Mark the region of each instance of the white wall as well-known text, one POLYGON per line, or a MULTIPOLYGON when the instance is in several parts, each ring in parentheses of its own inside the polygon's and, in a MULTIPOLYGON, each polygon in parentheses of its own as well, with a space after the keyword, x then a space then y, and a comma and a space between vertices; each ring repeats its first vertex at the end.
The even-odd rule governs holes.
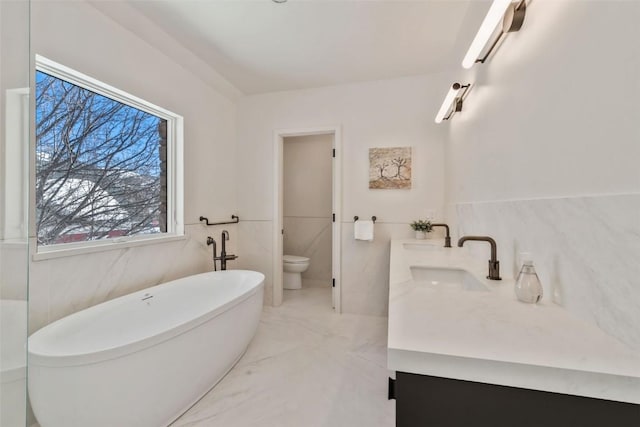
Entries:
MULTIPOLYGON (((30 287, 31 329, 35 330, 52 321, 81 309, 121 295, 171 279, 208 270, 212 267, 210 248, 205 243, 207 235, 218 237, 222 227, 205 227, 197 220, 201 214, 213 220, 228 219, 236 210, 236 190, 233 185, 235 158, 235 103, 221 94, 179 63, 126 29, 86 2, 64 1, 60 2, 32 2, 31 9, 32 54, 39 54, 184 116, 185 208, 186 239, 181 241, 63 258, 30 262, 30 287)), ((139 17, 137 31, 165 33, 144 18, 139 17)), ((236 226, 227 226, 231 234, 230 251, 234 251, 237 241, 236 226)), ((108 3, 103 3, 101 9, 108 7, 108 3)))
MULTIPOLYGON (((522 31, 508 36, 496 55, 484 65, 476 65, 467 77, 476 83, 461 112, 445 127, 449 133, 446 154, 449 221, 458 222, 460 234, 488 234, 496 237, 504 274, 511 276, 517 271, 519 252, 532 249, 548 300, 553 299, 588 321, 593 322, 623 341, 640 348, 640 266, 639 222, 640 200, 640 125, 640 110, 637 105, 640 88, 640 3, 631 1, 537 1, 530 5, 522 31)), ((479 244, 475 249, 480 257, 488 257, 488 249, 479 244)))
MULTIPOLYGON (((19 299, 23 300, 27 298, 27 257, 25 204, 28 198, 23 194, 27 187, 23 178, 26 172, 26 163, 24 146, 29 135, 24 135, 25 123, 21 123, 26 99, 17 92, 29 87, 29 5, 25 0, 24 1, 0 2, 0 299, 19 299)), ((28 116, 23 118, 28 122, 28 116)))
POLYGON ((325 134, 284 138, 283 151, 283 225, 284 231, 283 246, 284 254, 308 257, 310 261, 309 267, 302 275, 303 279, 320 281, 327 285, 331 284, 332 272, 332 161, 333 134, 325 134))
POLYGON ((245 219, 239 227, 244 266, 267 272, 267 304, 271 301, 273 210, 273 164, 274 148, 273 137, 275 129, 295 129, 328 125, 341 125, 343 139, 342 160, 343 164, 342 291, 343 312, 386 315, 388 287, 388 255, 390 237, 412 237, 408 222, 425 216, 431 208, 441 217, 444 201, 443 128, 432 123, 440 101, 443 96, 449 82, 442 76, 421 76, 398 79, 250 96, 240 99, 238 106, 238 201, 240 216, 245 219), (368 190, 368 148, 389 146, 411 146, 413 150, 413 185, 411 190, 368 190), (352 240, 354 215, 364 218, 377 215, 376 240, 372 243, 352 240))
MULTIPOLYGON (((28 115, 21 114, 24 106, 28 105, 23 96, 15 93, 16 89, 29 88, 29 4, 25 1, 0 1, 0 299, 27 300, 27 262, 26 225, 24 204, 28 198, 22 194, 25 189, 23 175, 26 171, 26 159, 22 158, 26 150, 22 150, 28 136, 23 133, 24 125, 28 120, 28 115), (26 120, 21 124, 21 116, 26 120)), ((0 387, 0 426, 18 426, 31 425, 26 416, 26 378, 14 376, 9 382, 4 371, 0 387)), ((19 337, 26 333, 26 325, 19 319, 26 319, 26 303, 23 313, 2 312, 0 343, 0 365, 4 370, 8 367, 19 367, 18 362, 26 363, 27 355, 24 346, 20 347, 19 337)))
POLYGON ((26 172, 26 152, 23 148, 27 135, 28 118, 25 114, 28 102, 24 94, 29 85, 29 4, 25 1, 2 2, 0 9, 0 50, 2 58, 0 62, 0 128, 0 207, 0 239, 26 240, 26 228, 25 205, 27 201, 23 194, 26 189, 22 182, 26 172))

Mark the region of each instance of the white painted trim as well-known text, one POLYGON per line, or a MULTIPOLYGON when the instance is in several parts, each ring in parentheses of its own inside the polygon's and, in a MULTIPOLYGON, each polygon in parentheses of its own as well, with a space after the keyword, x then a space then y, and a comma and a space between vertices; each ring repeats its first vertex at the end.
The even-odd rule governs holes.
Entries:
POLYGON ((273 239, 273 261, 272 306, 281 306, 283 299, 283 216, 283 142, 284 135, 275 130, 274 135, 274 182, 273 227, 272 231, 273 239))
MULTIPOLYGON (((92 253, 123 249, 140 246, 166 243, 185 240, 187 239, 187 235, 175 235, 167 235, 148 237, 132 237, 125 241, 114 239, 94 241, 89 244, 82 242, 82 246, 67 247, 75 243, 71 243, 64 245, 56 245, 55 249, 51 250, 51 246, 43 247, 50 250, 43 251, 41 247, 38 252, 31 254, 32 261, 37 261, 81 255, 92 253)), ((35 239, 33 239, 33 247, 37 244, 35 239)))
POLYGON ((167 122, 169 126, 168 132, 170 131, 173 139, 168 141, 169 145, 168 150, 171 150, 168 160, 168 170, 171 171, 167 182, 168 186, 167 193, 167 203, 168 207, 167 218, 168 223, 173 225, 167 230, 172 232, 179 237, 185 235, 184 212, 184 157, 183 153, 184 137, 184 120, 182 116, 175 115, 174 119, 167 122))
POLYGON ((333 160, 333 210, 335 214, 335 222, 333 223, 332 254, 333 261, 332 266, 333 276, 336 281, 336 286, 334 294, 334 305, 336 313, 342 313, 341 282, 341 248, 342 244, 341 239, 342 215, 342 159, 343 155, 341 126, 334 129, 334 148, 336 152, 336 156, 333 160))
POLYGON ((172 112, 119 89, 80 72, 58 63, 40 55, 35 54, 36 70, 69 82, 75 85, 99 94, 106 97, 168 120, 172 120, 176 117, 181 117, 172 112))
MULTIPOLYGON (((67 243, 42 246, 34 245, 36 251, 32 256, 33 260, 47 259, 126 247, 180 239, 184 237, 184 167, 183 163, 184 127, 184 118, 179 115, 77 71, 39 55, 35 55, 35 70, 48 74, 121 103, 141 110, 167 121, 168 150, 167 169, 168 173, 167 190, 167 232, 151 236, 145 235, 130 236, 89 242, 67 243)), ((34 165, 32 176, 35 184, 36 169, 34 165)), ((35 235, 35 213, 34 216, 34 231, 35 235)))
POLYGON ((342 137, 340 125, 331 125, 305 128, 274 130, 274 181, 273 244, 273 305, 277 306, 282 303, 283 293, 282 272, 283 260, 283 238, 282 234, 283 224, 283 145, 285 137, 291 137, 328 134, 333 135, 333 147, 336 151, 336 156, 333 160, 332 177, 332 191, 333 211, 336 217, 332 227, 332 273, 336 283, 333 293, 334 297, 333 303, 336 312, 341 314, 341 234, 342 190, 342 137))
POLYGON ((19 88, 15 89, 8 89, 5 94, 5 143, 1 169, 5 172, 0 177, 4 190, 4 196, 2 209, 3 217, 0 234, 2 239, 26 239, 28 234, 28 212, 29 207, 28 198, 29 164, 29 88, 19 88))

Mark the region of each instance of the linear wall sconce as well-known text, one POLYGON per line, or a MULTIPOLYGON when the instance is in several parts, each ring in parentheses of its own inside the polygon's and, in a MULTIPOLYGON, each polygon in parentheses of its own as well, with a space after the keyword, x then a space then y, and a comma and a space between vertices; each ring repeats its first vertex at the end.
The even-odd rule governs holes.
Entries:
POLYGON ((518 31, 522 26, 526 12, 526 4, 525 0, 514 3, 509 0, 494 0, 467 53, 462 62, 462 66, 467 69, 471 68, 475 63, 484 63, 502 38, 506 33, 518 31), (483 57, 479 57, 494 31, 502 19, 502 27, 497 37, 491 45, 483 57))
POLYGON ((451 87, 446 95, 442 105, 435 118, 435 123, 440 123, 444 120, 448 120, 457 112, 461 112, 464 98, 471 86, 470 84, 462 85, 456 82, 451 87))

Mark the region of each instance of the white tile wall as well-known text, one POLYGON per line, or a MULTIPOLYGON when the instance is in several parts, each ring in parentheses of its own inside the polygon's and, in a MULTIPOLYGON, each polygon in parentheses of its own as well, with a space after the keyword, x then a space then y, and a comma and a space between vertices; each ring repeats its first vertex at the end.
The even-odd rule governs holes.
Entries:
POLYGON ((237 263, 238 268, 258 271, 265 274, 264 299, 265 305, 271 305, 273 300, 273 225, 271 221, 241 220, 238 226, 238 244, 241 249, 237 263))
MULTIPOLYGON (((545 294, 543 298, 551 298, 578 316, 596 324, 606 332, 635 348, 640 349, 640 258, 640 194, 505 201, 462 204, 457 205, 458 236, 473 234, 489 235, 496 238, 503 276, 515 276, 519 269, 519 253, 526 250, 533 253, 537 272, 543 284, 545 294)), ((489 259, 489 249, 485 244, 471 244, 477 256, 489 259)))
POLYGON ((300 256, 309 257, 311 261, 308 270, 301 274, 304 279, 323 280, 330 281, 332 277, 332 222, 330 217, 323 218, 303 217, 283 217, 284 233, 284 242, 283 249, 285 254, 300 256))
MULTIPOLYGON (((388 304, 389 259, 390 239, 413 238, 415 234, 406 223, 386 223, 378 221, 375 226, 375 238, 373 242, 353 240, 353 221, 344 221, 342 225, 341 245, 342 259, 342 312, 347 313, 386 316, 388 304)), ((238 260, 238 267, 256 270, 265 273, 265 305, 272 305, 273 268, 272 264, 273 248, 272 221, 252 221, 246 220, 239 223, 239 244, 242 249, 241 256, 238 260)), ((433 237, 442 237, 441 230, 433 232, 433 237)))
MULTIPOLYGON (((213 268, 211 247, 206 245, 206 238, 210 235, 218 241, 218 252, 220 248, 220 234, 223 228, 230 232, 230 239, 227 243, 229 253, 236 252, 238 234, 235 225, 208 227, 198 224, 186 226, 186 238, 179 241, 107 251, 83 255, 35 261, 30 263, 29 280, 30 315, 30 331, 33 332, 49 323, 75 312, 122 295, 178 278, 207 271, 213 268)), ((228 268, 237 268, 235 261, 231 261, 228 268)))

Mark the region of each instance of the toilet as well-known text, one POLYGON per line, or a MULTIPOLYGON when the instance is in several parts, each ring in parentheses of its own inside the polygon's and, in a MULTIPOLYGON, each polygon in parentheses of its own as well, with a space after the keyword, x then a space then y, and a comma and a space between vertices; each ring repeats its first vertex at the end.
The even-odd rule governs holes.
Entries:
POLYGON ((302 289, 302 282, 301 273, 308 269, 310 262, 310 258, 291 255, 283 255, 283 289, 302 289))

